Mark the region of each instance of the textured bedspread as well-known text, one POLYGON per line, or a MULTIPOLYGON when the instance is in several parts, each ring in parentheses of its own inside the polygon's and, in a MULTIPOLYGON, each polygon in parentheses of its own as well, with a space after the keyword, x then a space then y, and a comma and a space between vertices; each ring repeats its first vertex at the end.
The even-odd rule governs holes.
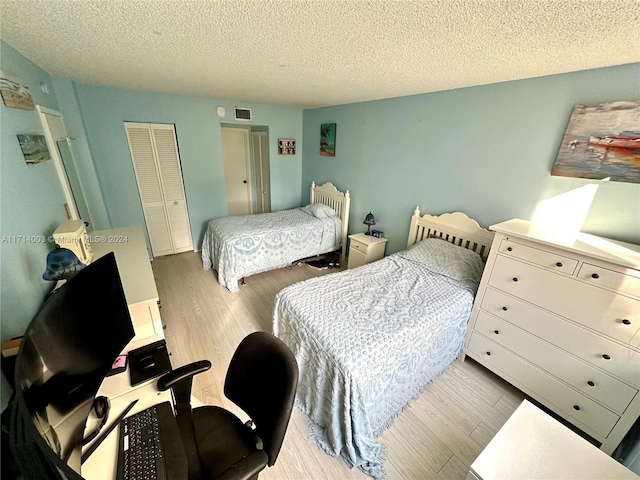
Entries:
POLYGON ((238 292, 238 280, 250 275, 286 266, 297 260, 337 249, 340 245, 341 219, 336 216, 325 216, 319 218, 309 213, 302 207, 278 212, 219 218, 210 221, 202 246, 202 259, 204 269, 214 268, 217 272, 219 283, 233 292, 238 292))
POLYGON ((481 258, 473 259, 472 274, 455 272, 452 278, 437 272, 448 273, 447 257, 427 267, 422 263, 421 256, 406 250, 359 268, 312 279, 287 287, 275 297, 273 330, 294 352, 300 368, 300 377, 295 404, 310 417, 313 436, 321 448, 331 455, 342 455, 351 466, 356 466, 375 478, 383 477, 384 447, 375 439, 413 399, 461 353, 465 331, 482 268, 481 258))

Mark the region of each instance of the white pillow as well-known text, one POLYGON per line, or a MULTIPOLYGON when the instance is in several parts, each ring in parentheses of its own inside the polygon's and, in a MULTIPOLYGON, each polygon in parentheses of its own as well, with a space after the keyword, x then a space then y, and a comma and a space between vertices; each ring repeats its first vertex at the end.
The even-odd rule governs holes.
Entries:
POLYGON ((335 210, 330 207, 324 204, 320 203, 314 203, 303 208, 308 213, 318 218, 322 218, 330 216, 336 216, 335 210))
POLYGON ((441 239, 433 238, 427 238, 413 245, 407 250, 398 253, 398 255, 421 264, 433 272, 466 284, 476 290, 480 281, 484 267, 482 259, 476 252, 450 243, 441 239))

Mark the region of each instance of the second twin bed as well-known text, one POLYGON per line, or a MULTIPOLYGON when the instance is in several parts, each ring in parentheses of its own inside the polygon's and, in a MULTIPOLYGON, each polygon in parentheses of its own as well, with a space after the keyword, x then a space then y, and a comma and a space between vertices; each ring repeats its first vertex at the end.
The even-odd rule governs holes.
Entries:
POLYGON ((407 249, 358 268, 315 278, 286 287, 276 296, 273 317, 273 330, 294 352, 301 371, 295 404, 310 417, 313 437, 321 448, 331 455, 341 455, 350 466, 356 466, 375 478, 383 478, 384 447, 375 439, 408 404, 461 353, 467 324, 484 265, 481 257, 488 253, 493 235, 462 213, 447 214, 437 217, 420 215, 417 207, 412 218, 407 249))

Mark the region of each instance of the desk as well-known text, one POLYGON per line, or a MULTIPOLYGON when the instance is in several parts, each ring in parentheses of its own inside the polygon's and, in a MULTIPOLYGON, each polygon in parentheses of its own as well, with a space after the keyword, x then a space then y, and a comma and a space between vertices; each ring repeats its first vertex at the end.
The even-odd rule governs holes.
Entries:
MULTIPOLYGON (((124 291, 135 332, 135 336, 124 349, 123 353, 164 338, 158 303, 159 298, 142 229, 137 226, 90 233, 89 238, 94 254, 94 259, 100 258, 110 252, 114 252, 124 291)), ((131 388, 128 368, 126 372, 105 378, 97 394, 109 397, 111 404, 109 418, 104 430, 125 410, 132 401, 139 400, 128 415, 131 415, 155 404, 172 400, 170 391, 159 392, 156 387, 157 377, 131 388)), ((81 473, 86 480, 105 480, 115 479, 117 467, 118 437, 118 428, 115 428, 82 466, 81 473)), ((89 431, 93 429, 92 412, 85 431, 89 431)))
POLYGON ((118 229, 106 230, 94 232, 88 237, 94 253, 94 259, 100 258, 110 252, 114 252, 124 291, 135 332, 135 336, 124 351, 128 351, 147 344, 164 337, 158 304, 159 298, 143 232, 141 227, 128 227, 118 229))
MULTIPOLYGON (((81 468, 81 475, 87 480, 111 480, 116 478, 118 448, 119 428, 114 428, 81 468)), ((133 400, 139 400, 127 416, 134 414, 156 404, 172 400, 170 391, 161 392, 156 389, 156 378, 138 388, 130 389, 115 398, 111 398, 111 407, 108 421, 103 430, 107 428, 129 405, 133 400)), ((127 382, 129 376, 128 371, 115 376, 126 377, 127 382)), ((85 449, 89 447, 90 443, 85 449)))
POLYGON ((591 480, 609 479, 640 480, 638 476, 525 399, 472 464, 466 480, 488 480, 525 478, 531 480, 561 480, 572 479, 591 480))

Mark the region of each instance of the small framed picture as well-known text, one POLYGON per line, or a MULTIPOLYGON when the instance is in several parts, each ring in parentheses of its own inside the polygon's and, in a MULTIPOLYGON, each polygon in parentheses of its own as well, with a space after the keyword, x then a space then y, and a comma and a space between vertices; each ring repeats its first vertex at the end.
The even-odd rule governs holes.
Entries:
POLYGON ((50 159, 50 155, 46 143, 45 137, 42 135, 32 135, 18 134, 17 137, 26 162, 28 164, 36 164, 50 159))
POLYGON ((295 139, 278 139, 278 154, 283 155, 294 155, 296 152, 296 143, 295 139))

